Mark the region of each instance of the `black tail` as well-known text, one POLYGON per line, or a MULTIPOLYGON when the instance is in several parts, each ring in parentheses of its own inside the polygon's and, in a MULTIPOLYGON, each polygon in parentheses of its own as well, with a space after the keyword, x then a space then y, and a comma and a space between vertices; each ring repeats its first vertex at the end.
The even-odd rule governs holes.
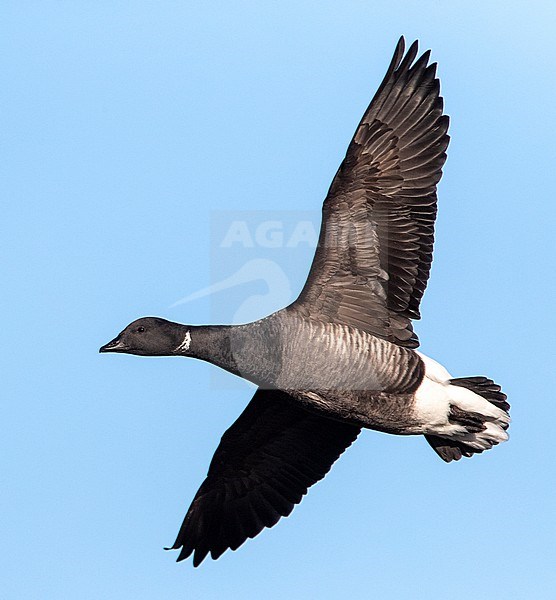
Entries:
MULTIPOLYGON (((466 388, 481 396, 505 412, 509 413, 510 406, 507 400, 507 396, 501 391, 501 387, 493 381, 485 377, 467 377, 451 379, 449 384, 466 388)), ((461 459, 463 456, 470 457, 474 454, 483 452, 483 450, 474 449, 467 446, 464 443, 432 435, 424 435, 427 441, 435 451, 444 461, 448 462, 461 459)))
POLYGON ((501 387, 493 381, 485 377, 466 377, 464 378, 456 378, 450 380, 450 384, 466 388, 479 395, 506 412, 509 412, 510 406, 507 400, 507 396, 501 391, 501 387))

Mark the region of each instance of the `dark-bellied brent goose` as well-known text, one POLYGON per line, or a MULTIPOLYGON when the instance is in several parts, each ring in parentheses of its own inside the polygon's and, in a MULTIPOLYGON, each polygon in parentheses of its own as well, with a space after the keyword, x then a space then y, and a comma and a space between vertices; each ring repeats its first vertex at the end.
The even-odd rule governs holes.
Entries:
POLYGON ((445 115, 435 63, 429 65, 430 50, 417 59, 417 41, 406 51, 403 36, 399 41, 385 77, 358 126, 324 202, 321 231, 312 267, 300 296, 291 305, 253 323, 225 326, 189 326, 154 317, 142 318, 133 322, 99 351, 151 356, 186 356, 206 360, 259 386, 245 410, 222 437, 205 478, 188 510, 172 549, 180 549, 178 562, 192 555, 195 567, 210 553, 214 560, 289 514, 311 486, 324 477, 338 457, 353 443, 362 428, 401 435, 422 435, 446 463, 482 452, 508 439, 509 405, 499 386, 485 377, 453 378, 443 366, 415 350, 419 344, 411 320, 420 318, 419 308, 431 267, 437 199, 436 189, 446 157, 449 118, 445 115))

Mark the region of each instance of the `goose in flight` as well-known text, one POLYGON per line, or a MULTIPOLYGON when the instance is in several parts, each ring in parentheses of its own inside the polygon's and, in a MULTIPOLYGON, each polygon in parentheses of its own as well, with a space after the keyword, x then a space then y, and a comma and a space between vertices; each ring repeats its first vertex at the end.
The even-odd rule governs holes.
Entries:
POLYGON ((436 189, 446 157, 448 117, 444 115, 435 63, 429 65, 429 51, 417 58, 417 41, 406 52, 403 36, 399 41, 385 77, 358 126, 324 202, 320 238, 306 284, 296 302, 262 319, 242 325, 192 327, 149 316, 133 322, 99 351, 151 356, 186 356, 208 361, 259 386, 245 410, 224 434, 209 466, 208 474, 192 501, 172 549, 179 550, 178 562, 192 555, 195 567, 209 554, 215 560, 227 549, 235 550, 245 541, 289 514, 311 486, 324 477, 338 457, 353 443, 363 428, 401 435, 423 435, 435 452, 447 462, 478 454, 507 439, 509 405, 499 386, 486 377, 453 378, 443 366, 416 351, 419 342, 411 321, 420 318, 419 308, 431 267, 437 198, 436 189))

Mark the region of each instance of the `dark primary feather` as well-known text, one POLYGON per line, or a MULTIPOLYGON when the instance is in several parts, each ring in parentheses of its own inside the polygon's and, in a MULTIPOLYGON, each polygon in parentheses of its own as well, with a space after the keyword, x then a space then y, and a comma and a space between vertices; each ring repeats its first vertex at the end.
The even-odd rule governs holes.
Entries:
POLYGON ((283 516, 289 515, 311 485, 323 478, 335 461, 356 438, 360 431, 358 427, 324 418, 298 407, 288 394, 280 391, 259 389, 243 413, 224 434, 211 462, 207 477, 199 489, 188 511, 172 549, 182 548, 177 561, 182 560, 194 553, 194 566, 198 566, 209 552, 214 560, 229 548, 235 550, 248 538, 253 538, 265 527, 271 527, 283 516))
MULTIPOLYGON (((427 282, 431 263, 436 205, 436 188, 446 156, 448 118, 442 115, 443 107, 434 65, 428 65, 429 52, 416 60, 417 44, 413 43, 404 57, 404 38, 399 42, 387 73, 356 131, 323 205, 323 219, 317 252, 306 284, 298 300, 289 308, 311 318, 350 325, 403 346, 415 347, 419 344, 409 320, 419 317, 419 304, 427 282)), ((211 463, 207 477, 199 489, 187 513, 173 548, 181 549, 178 560, 183 560, 192 554, 195 567, 209 554, 216 559, 228 548, 235 550, 246 540, 290 513, 310 487, 324 476, 338 457, 357 438, 360 428, 309 413, 298 407, 285 392, 258 390, 245 411, 224 435, 211 463)))
POLYGON ((413 348, 418 346, 418 340, 412 328, 411 320, 420 318, 419 305, 426 286, 431 266, 436 212, 436 185, 440 179, 448 144, 448 117, 443 115, 443 101, 439 94, 439 81, 435 76, 436 64, 428 65, 429 51, 416 60, 417 42, 413 43, 404 58, 404 41, 401 37, 385 77, 362 119, 348 148, 347 153, 332 183, 323 207, 323 218, 318 246, 307 282, 300 296, 291 308, 314 318, 351 325, 400 345, 413 348))

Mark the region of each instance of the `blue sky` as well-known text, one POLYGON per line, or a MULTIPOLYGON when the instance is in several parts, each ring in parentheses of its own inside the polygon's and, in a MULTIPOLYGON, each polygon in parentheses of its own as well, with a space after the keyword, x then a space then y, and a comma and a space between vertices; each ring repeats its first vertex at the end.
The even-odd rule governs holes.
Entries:
MULTIPOLYGON (((217 2, 5 2, 0 9, 1 122, 3 210, 1 218, 3 307, 0 524, 3 597, 12 599, 289 598, 551 598, 556 583, 554 417, 553 264, 555 92, 554 2, 217 2), (446 466, 422 440, 366 432, 290 517, 233 553, 195 569, 161 549, 172 542, 220 437, 251 397, 251 387, 196 361, 99 355, 97 349, 138 316, 155 315, 187 323, 205 323, 265 290, 253 281, 229 291, 174 306, 175 302, 239 269, 247 259, 267 259, 265 248, 217 254, 214 230, 222 215, 250 220, 266 210, 315 215, 362 113, 383 76, 400 33, 432 50, 439 67, 452 139, 442 182, 434 266, 417 328, 424 352, 444 363, 456 376, 487 374, 502 383, 514 408, 510 442, 474 459, 446 466)), ((301 247, 279 255, 294 295, 300 290, 310 265, 310 252, 301 247)), ((280 295, 267 294, 265 310, 281 308, 280 295)))

